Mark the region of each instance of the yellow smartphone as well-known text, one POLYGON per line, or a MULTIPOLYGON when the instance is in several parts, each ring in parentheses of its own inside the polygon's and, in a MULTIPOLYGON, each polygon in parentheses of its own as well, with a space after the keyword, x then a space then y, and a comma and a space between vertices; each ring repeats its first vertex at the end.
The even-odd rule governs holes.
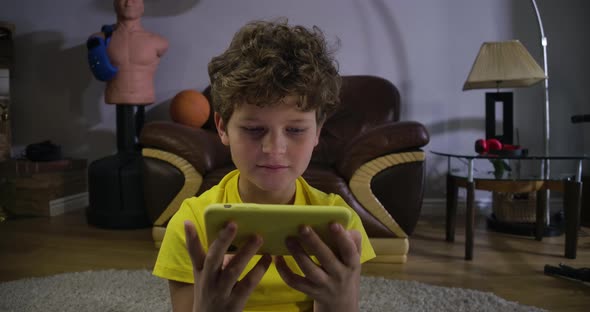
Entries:
POLYGON ((219 232, 229 220, 234 221, 238 226, 237 235, 227 253, 235 252, 249 240, 254 233, 258 234, 263 238, 264 242, 257 254, 284 255, 290 254, 285 244, 285 239, 290 236, 295 237, 299 236, 299 228, 303 225, 311 226, 318 235, 331 249, 335 251, 335 244, 328 228, 330 223, 337 222, 347 229, 351 218, 351 212, 349 208, 338 206, 257 204, 241 203, 237 204, 212 204, 205 208, 204 217, 208 247, 216 239, 219 232))

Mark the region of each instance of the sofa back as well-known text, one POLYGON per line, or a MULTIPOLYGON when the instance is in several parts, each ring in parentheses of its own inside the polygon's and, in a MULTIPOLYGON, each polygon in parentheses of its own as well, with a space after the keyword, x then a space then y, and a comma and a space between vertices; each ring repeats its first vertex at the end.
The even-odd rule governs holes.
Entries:
POLYGON ((399 120, 400 108, 400 93, 392 83, 385 79, 373 76, 343 76, 340 96, 341 106, 327 118, 321 133, 319 143, 316 147, 312 156, 312 162, 324 165, 332 165, 339 157, 353 139, 368 130, 384 124, 388 124, 399 120))

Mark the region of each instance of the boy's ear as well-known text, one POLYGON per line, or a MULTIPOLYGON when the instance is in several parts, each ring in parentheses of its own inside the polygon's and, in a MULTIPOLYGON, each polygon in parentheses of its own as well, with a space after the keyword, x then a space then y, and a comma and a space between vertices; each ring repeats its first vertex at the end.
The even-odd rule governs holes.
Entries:
POLYGON ((214 119, 217 130, 218 133, 223 144, 227 146, 229 145, 229 140, 226 125, 221 117, 218 112, 214 112, 214 119))
POLYGON ((319 144, 319 139, 324 122, 323 120, 319 122, 318 122, 316 131, 315 142, 314 146, 317 146, 318 142, 319 144))

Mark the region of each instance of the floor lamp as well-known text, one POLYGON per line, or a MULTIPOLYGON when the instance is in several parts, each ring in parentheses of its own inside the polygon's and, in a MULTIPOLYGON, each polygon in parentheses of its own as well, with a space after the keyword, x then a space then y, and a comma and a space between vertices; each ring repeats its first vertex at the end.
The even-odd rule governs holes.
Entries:
MULTIPOLYGON (((535 0, 530 0, 536 15, 541 38, 541 43, 543 55, 543 67, 546 78, 544 84, 544 96, 545 100, 544 115, 544 123, 543 130, 544 138, 543 142, 544 146, 544 152, 546 156, 549 155, 550 143, 550 117, 549 94, 549 80, 548 73, 547 50, 547 44, 548 44, 539 10, 535 0)), ((550 217, 550 211, 549 207, 550 199, 550 193, 547 189, 545 193, 545 202, 547 203, 546 216, 547 223, 549 223, 550 217)), ((550 176, 550 163, 547 159, 543 164, 543 176, 547 178, 550 176)))

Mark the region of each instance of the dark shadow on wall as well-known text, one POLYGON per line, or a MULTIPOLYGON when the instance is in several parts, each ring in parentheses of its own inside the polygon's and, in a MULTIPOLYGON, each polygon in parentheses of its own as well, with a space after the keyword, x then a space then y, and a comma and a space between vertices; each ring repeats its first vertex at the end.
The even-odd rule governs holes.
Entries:
POLYGON ((369 26, 371 19, 371 13, 367 9, 366 2, 361 0, 362 1, 353 1, 353 5, 355 8, 356 16, 360 22, 362 37, 361 39, 363 43, 362 45, 365 49, 367 55, 365 55, 361 58, 364 63, 364 68, 367 68, 367 72, 375 72, 379 70, 379 66, 376 61, 378 59, 375 53, 378 49, 372 49, 373 43, 379 39, 374 38, 369 26))
MULTIPOLYGON (((427 151, 426 157, 429 170, 426 173, 426 184, 424 198, 440 198, 445 196, 446 190, 447 158, 433 154, 427 151)), ((485 119, 483 116, 476 118, 468 118, 444 120, 425 125, 429 133, 431 142, 437 137, 441 137, 444 135, 451 137, 456 133, 475 130, 480 131, 485 128, 485 119)), ((460 146, 471 146, 471 142, 456 142, 455 147, 460 146)), ((441 151, 453 152, 453 145, 446 148, 440 148, 441 151)), ((467 147, 458 152, 471 152, 471 148, 467 147)))
MULTIPOLYGON (((200 0, 144 0, 144 16, 150 16, 154 17, 165 16, 172 16, 179 15, 190 10, 200 2, 200 0)), ((107 12, 114 12, 113 4, 114 0, 95 0, 93 5, 96 9, 107 12)))
POLYGON ((15 37, 15 55, 24 57, 15 58, 15 79, 19 82, 14 84, 13 129, 15 145, 25 145, 49 139, 62 146, 62 150, 65 157, 86 157, 97 156, 98 151, 107 150, 115 142, 114 134, 104 130, 96 133, 90 129, 102 122, 100 118, 100 107, 104 86, 95 83, 87 64, 87 51, 84 43, 70 48, 64 48, 64 39, 62 33, 45 31, 24 34, 15 37))
POLYGON ((145 123, 156 121, 171 121, 169 110, 172 98, 170 98, 165 100, 151 105, 146 109, 145 118, 145 123))
MULTIPOLYGON (((586 73, 590 70, 590 60, 587 56, 590 51, 590 43, 587 39, 588 35, 587 30, 590 26, 590 2, 583 0, 572 0, 565 2, 559 2, 544 0, 536 0, 547 40, 547 53, 549 84, 550 120, 550 152, 558 154, 581 154, 590 152, 589 131, 584 132, 584 128, 571 124, 570 117, 575 114, 588 113, 590 92, 586 86, 590 83, 590 79, 586 73)), ((541 67, 543 66, 543 54, 539 24, 531 1, 512 1, 512 20, 514 27, 514 37, 522 42, 541 67)), ((539 142, 539 149, 542 149, 543 137, 544 85, 542 81, 529 92, 523 92, 521 99, 527 112, 539 111, 540 114, 526 114, 516 115, 515 123, 531 124, 536 126, 529 130, 531 136, 539 142)), ((552 162, 552 171, 558 172, 561 162, 552 162)), ((587 172, 590 164, 586 163, 583 171, 587 172)))
MULTIPOLYGON (((379 0, 365 2, 367 4, 371 4, 374 6, 374 10, 378 15, 379 19, 385 28, 388 35, 387 38, 374 38, 377 40, 385 40, 391 46, 391 50, 394 52, 392 57, 400 70, 396 73, 399 77, 403 77, 403 80, 395 82, 396 86, 399 88, 400 94, 404 95, 403 102, 406 103, 414 103, 410 96, 412 94, 412 87, 411 83, 412 79, 410 75, 409 63, 406 49, 403 43, 403 36, 392 13, 392 9, 388 7, 389 1, 379 0)), ((402 121, 408 116, 413 116, 411 110, 414 105, 403 105, 400 113, 402 121)), ((362 3, 365 4, 364 0, 362 3)))

